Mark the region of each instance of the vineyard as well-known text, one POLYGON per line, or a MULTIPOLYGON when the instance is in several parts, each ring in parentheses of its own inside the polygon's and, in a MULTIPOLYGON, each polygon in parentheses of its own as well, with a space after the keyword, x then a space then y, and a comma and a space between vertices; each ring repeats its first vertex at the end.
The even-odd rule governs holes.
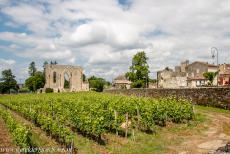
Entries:
POLYGON ((15 141, 19 147, 37 147, 31 143, 30 136, 30 129, 19 123, 13 117, 10 112, 15 112, 39 127, 49 136, 64 147, 74 149, 78 149, 78 143, 75 141, 76 133, 80 134, 86 138, 88 138, 98 144, 108 144, 105 142, 105 134, 113 134, 120 137, 135 140, 135 136, 136 132, 151 133, 157 133, 155 127, 163 127, 167 125, 167 123, 186 123, 194 118, 193 105, 188 101, 183 99, 169 98, 156 99, 132 97, 90 92, 82 92, 78 93, 41 94, 15 95, 2 96, 0 99, 1 106, 0 111, 0 115, 4 120, 10 132, 13 136, 15 141))

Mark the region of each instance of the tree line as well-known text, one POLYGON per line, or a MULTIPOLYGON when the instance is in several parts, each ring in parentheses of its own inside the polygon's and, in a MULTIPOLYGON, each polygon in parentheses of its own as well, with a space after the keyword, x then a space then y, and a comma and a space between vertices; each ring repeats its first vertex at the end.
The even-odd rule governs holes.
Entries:
MULTIPOLYGON (((17 93, 19 90, 29 92, 35 92, 39 89, 44 87, 45 83, 45 65, 50 63, 47 62, 46 60, 43 64, 43 70, 39 72, 34 61, 29 64, 28 71, 29 77, 25 80, 25 84, 23 88, 20 89, 15 78, 16 78, 11 69, 7 69, 2 71, 2 76, 0 79, 0 93, 2 94, 17 93)), ((95 91, 99 92, 103 91, 104 87, 110 85, 110 82, 109 82, 102 78, 94 76, 92 76, 87 79, 84 73, 83 75, 83 82, 89 82, 89 85, 90 89, 95 91)), ((54 65, 58 64, 57 61, 51 61, 50 64, 54 65)))

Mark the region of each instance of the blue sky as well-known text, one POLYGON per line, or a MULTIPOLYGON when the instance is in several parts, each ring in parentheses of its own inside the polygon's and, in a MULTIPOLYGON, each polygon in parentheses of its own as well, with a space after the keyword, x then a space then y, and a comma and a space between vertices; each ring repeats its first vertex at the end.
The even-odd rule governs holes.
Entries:
POLYGON ((215 45, 219 50, 219 59, 220 63, 230 63, 230 34, 230 0, 195 0, 191 1, 177 0, 173 1, 167 0, 96 0, 54 0, 50 1, 42 0, 0 0, 0 71, 4 69, 11 68, 16 76, 23 81, 28 75, 27 69, 30 62, 35 61, 37 65, 38 69, 42 69, 42 65, 44 61, 56 60, 60 64, 64 64, 79 65, 83 67, 87 76, 96 75, 103 77, 110 80, 127 71, 131 63, 132 56, 139 51, 144 50, 149 58, 148 62, 150 66, 151 76, 155 76, 155 72, 167 66, 172 67, 179 65, 182 60, 188 59, 192 61, 198 60, 212 63, 210 48, 215 45))

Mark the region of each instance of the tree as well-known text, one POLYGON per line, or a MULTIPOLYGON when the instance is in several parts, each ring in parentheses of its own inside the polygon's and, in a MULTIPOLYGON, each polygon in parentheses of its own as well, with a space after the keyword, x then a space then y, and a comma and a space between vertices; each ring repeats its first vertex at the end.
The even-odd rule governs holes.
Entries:
POLYGON ((132 66, 130 68, 130 72, 127 72, 125 76, 131 81, 133 82, 131 86, 134 88, 140 88, 148 86, 149 76, 149 67, 147 63, 148 57, 147 59, 146 55, 144 51, 140 51, 142 52, 139 52, 135 55, 134 56, 132 60, 132 66))
POLYGON ((43 69, 45 69, 45 67, 48 63, 46 60, 43 64, 43 69))
POLYGON ((94 90, 98 92, 102 92, 106 83, 108 82, 104 81, 106 80, 102 78, 98 78, 94 76, 93 76, 88 79, 89 83, 89 87, 94 90))
POLYGON ((29 74, 30 76, 34 76, 37 70, 35 64, 35 62, 31 62, 29 66, 29 74))
POLYGON ((28 87, 29 90, 34 92, 38 89, 43 88, 45 83, 45 79, 43 73, 39 71, 37 72, 36 72, 34 76, 28 77, 30 78, 26 79, 25 83, 26 87, 28 87))
POLYGON ((48 63, 46 60, 43 64, 43 72, 44 80, 46 75, 45 72, 45 68, 48 63))
POLYGON ((87 81, 86 80, 86 76, 87 75, 83 74, 82 77, 83 82, 87 81))
POLYGON ((214 78, 215 78, 218 73, 219 72, 207 72, 203 73, 203 76, 209 81, 210 85, 213 85, 214 78))
POLYGON ((58 64, 57 61, 54 61, 53 63, 52 59, 50 63, 52 65, 57 65, 58 64))
POLYGON ((3 70, 2 72, 2 76, 0 86, 0 92, 3 93, 10 93, 10 91, 11 89, 16 90, 18 89, 17 84, 17 80, 16 82, 15 77, 12 72, 11 69, 6 69, 8 70, 3 70))

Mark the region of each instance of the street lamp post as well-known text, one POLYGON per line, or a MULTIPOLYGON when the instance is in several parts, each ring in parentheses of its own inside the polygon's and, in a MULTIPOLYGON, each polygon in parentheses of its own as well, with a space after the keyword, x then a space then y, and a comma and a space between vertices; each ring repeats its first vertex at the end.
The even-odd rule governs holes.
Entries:
POLYGON ((217 75, 217 88, 218 86, 218 82, 219 72, 218 59, 218 49, 216 47, 212 47, 211 50, 212 58, 214 59, 215 58, 215 54, 216 54, 217 60, 217 72, 218 70, 217 75))

